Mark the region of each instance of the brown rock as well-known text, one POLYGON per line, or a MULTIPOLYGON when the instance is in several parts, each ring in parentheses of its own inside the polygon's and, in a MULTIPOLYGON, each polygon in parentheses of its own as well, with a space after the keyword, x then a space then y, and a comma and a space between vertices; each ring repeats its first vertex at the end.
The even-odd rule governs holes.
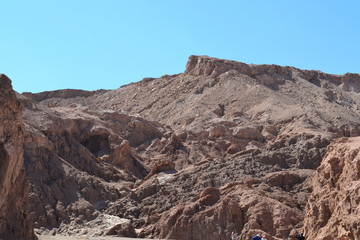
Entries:
POLYGON ((243 150, 244 150, 242 146, 239 144, 232 144, 227 150, 228 153, 230 154, 234 154, 243 150))
POLYGON ((120 145, 121 146, 116 146, 114 149, 114 156, 112 161, 115 166, 118 166, 124 169, 133 174, 137 177, 139 178, 143 178, 147 175, 148 171, 140 159, 140 157, 138 156, 132 151, 128 141, 124 140, 120 145))
POLYGON ((220 74, 233 69, 239 70, 244 73, 248 75, 252 75, 252 71, 251 68, 247 65, 246 64, 233 61, 227 60, 218 61, 218 59, 212 58, 210 58, 206 56, 190 56, 187 64, 185 73, 188 74, 198 76, 208 76, 210 75, 216 77, 220 75, 220 74))
POLYGON ((125 223, 115 225, 105 232, 105 235, 114 235, 120 237, 125 237, 136 238, 137 236, 137 235, 134 228, 133 227, 130 222, 123 222, 125 223))
POLYGON ((106 92, 106 90, 88 91, 81 90, 75 89, 65 89, 63 90, 47 91, 35 94, 28 92, 23 93, 23 95, 32 99, 38 102, 44 101, 44 100, 52 98, 57 98, 64 99, 80 97, 87 97, 91 96, 95 94, 101 94, 106 92))
POLYGON ((301 210, 294 208, 290 198, 285 198, 277 193, 264 192, 259 189, 252 189, 240 184, 235 184, 221 190, 218 190, 213 188, 205 190, 198 201, 184 206, 178 206, 172 210, 161 219, 157 225, 155 232, 159 234, 160 238, 183 239, 204 239, 208 238, 225 239, 229 239, 232 231, 241 232, 240 239, 249 239, 254 234, 259 232, 279 238, 289 235, 291 230, 299 227, 298 224, 301 219, 301 210))
POLYGON ((11 82, 7 76, 0 74, 0 237, 7 240, 20 239, 34 239, 32 224, 27 218, 27 181, 25 177, 23 151, 23 139, 22 112, 20 104, 16 99, 15 93, 12 89, 11 82))
POLYGON ((220 198, 220 190, 216 188, 208 188, 204 190, 205 191, 201 193, 200 198, 200 203, 209 206, 214 205, 220 198))
POLYGON ((250 127, 241 127, 235 128, 234 132, 234 136, 240 138, 251 140, 257 140, 262 141, 264 138, 258 130, 254 127, 248 126, 250 127))
POLYGON ((162 172, 164 172, 169 171, 167 172, 172 172, 176 171, 175 168, 175 164, 171 161, 167 160, 156 163, 153 167, 152 166, 150 173, 146 176, 145 180, 148 179, 155 174, 162 172))
POLYGON ((347 139, 343 138, 329 146, 327 154, 313 177, 313 192, 306 207, 306 214, 304 226, 306 236, 310 239, 360 239, 360 210, 359 206, 360 200, 360 163, 359 158, 360 138, 351 138, 347 139))

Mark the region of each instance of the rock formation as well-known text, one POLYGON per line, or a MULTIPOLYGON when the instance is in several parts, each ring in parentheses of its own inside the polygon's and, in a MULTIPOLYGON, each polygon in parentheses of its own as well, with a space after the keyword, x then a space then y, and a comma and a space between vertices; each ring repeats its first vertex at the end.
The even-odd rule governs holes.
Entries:
POLYGON ((328 152, 325 157, 320 166, 317 170, 313 178, 313 191, 306 207, 305 232, 309 239, 319 240, 320 239, 349 239, 354 240, 360 239, 360 155, 359 151, 360 147, 360 138, 358 138, 340 139, 328 147, 328 152))
MULTIPOLYGON (((143 119, 116 113, 112 111, 100 111, 80 110, 64 108, 52 109, 42 108, 30 100, 19 96, 25 106, 32 106, 24 110, 25 128, 25 156, 27 167, 27 175, 31 183, 29 199, 30 216, 36 228, 53 234, 83 234, 84 232, 81 226, 96 219, 106 219, 102 212, 112 202, 127 194, 129 185, 133 185, 136 180, 144 178, 149 172, 142 159, 136 152, 132 150, 132 146, 140 145, 144 142, 151 141, 161 135, 164 130, 158 125, 147 121, 143 119)), ((92 234, 104 234, 105 230, 99 229, 92 234)), ((110 226, 114 232, 121 231, 110 226)))
POLYGON ((0 238, 8 240, 23 239, 33 239, 33 231, 31 222, 27 218, 27 182, 25 176, 23 151, 23 137, 22 114, 20 103, 17 101, 15 93, 12 88, 10 79, 6 75, 0 74, 0 238))
MULTIPOLYGON (((338 139, 359 136, 360 117, 359 74, 332 75, 320 72, 273 65, 253 65, 203 56, 190 56, 184 73, 146 79, 112 90, 103 90, 91 92, 76 90, 61 90, 36 94, 26 93, 17 96, 24 108, 24 137, 26 172, 30 182, 29 195, 30 218, 34 223, 37 232, 42 234, 109 235, 180 239, 229 239, 232 231, 238 232, 242 239, 250 238, 253 234, 262 233, 267 235, 269 239, 282 239, 296 234, 305 229, 310 238, 320 232, 323 238, 341 236, 356 239, 356 221, 346 222, 327 236, 322 231, 336 223, 339 219, 326 214, 325 206, 339 216, 355 216, 356 210, 352 207, 358 200, 350 198, 351 210, 332 208, 339 201, 347 201, 344 193, 328 205, 321 202, 334 194, 337 186, 345 190, 346 184, 356 180, 344 177, 322 179, 327 161, 338 145, 329 145, 338 139), (315 211, 324 213, 318 218, 310 215, 315 211), (311 183, 312 175, 318 167, 317 173, 311 183)), ((341 164, 343 156, 351 149, 344 146, 344 154, 331 161, 341 164)))

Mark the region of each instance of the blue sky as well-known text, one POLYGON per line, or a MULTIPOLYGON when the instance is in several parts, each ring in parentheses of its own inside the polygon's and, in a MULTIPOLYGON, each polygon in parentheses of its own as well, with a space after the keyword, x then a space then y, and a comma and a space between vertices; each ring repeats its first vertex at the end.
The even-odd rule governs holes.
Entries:
POLYGON ((29 91, 36 92, 67 88, 91 90, 100 89, 113 89, 128 83, 138 81, 145 77, 159 77, 165 74, 173 74, 183 72, 189 55, 205 55, 250 63, 287 65, 305 69, 314 69, 336 74, 342 74, 347 72, 360 73, 360 1, 334 0, 230 0, 226 1, 152 0, 28 0, 0 0, 0 72, 7 74, 12 79, 14 89, 19 92, 29 91))

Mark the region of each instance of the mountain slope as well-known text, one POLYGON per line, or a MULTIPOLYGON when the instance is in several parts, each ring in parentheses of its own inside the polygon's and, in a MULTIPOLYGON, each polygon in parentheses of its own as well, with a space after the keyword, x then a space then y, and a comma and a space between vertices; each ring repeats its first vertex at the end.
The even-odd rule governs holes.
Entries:
POLYGON ((25 107, 24 118, 27 127, 25 151, 28 161, 27 171, 32 185, 32 208, 34 220, 41 232, 83 234, 111 234, 128 235, 137 232, 137 236, 158 237, 177 239, 228 239, 232 231, 240 232, 243 239, 262 231, 274 239, 292 236, 303 229, 305 204, 312 191, 311 176, 320 164, 329 144, 339 138, 359 135, 360 74, 348 74, 337 76, 315 71, 272 65, 252 65, 202 56, 190 56, 184 73, 154 79, 150 77, 114 90, 90 92, 67 90, 36 94, 24 94, 19 97, 25 107), (103 219, 110 215, 118 217, 113 226, 103 219), (63 201, 58 193, 73 189, 67 192, 71 200, 63 201), (96 231, 92 229, 94 221, 98 222, 96 231), (41 175, 35 176, 31 174, 39 171, 41 175), (86 209, 90 209, 90 215, 86 216, 86 209), (49 176, 39 181, 39 176, 49 176), (45 205, 43 211, 36 208, 45 205), (54 170, 49 172, 48 163, 54 170), (87 228, 86 232, 78 230, 87 228), (55 175, 55 179, 48 178, 55 175))

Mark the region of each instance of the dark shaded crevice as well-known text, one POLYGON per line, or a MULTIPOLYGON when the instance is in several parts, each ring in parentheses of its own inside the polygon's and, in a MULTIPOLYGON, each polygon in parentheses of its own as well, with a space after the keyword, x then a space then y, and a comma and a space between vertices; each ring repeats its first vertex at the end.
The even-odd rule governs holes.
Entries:
POLYGON ((97 157, 100 157, 106 155, 110 153, 110 147, 109 140, 107 135, 92 135, 80 143, 84 146, 92 153, 97 157))
POLYGON ((6 151, 3 143, 0 143, 0 188, 3 184, 5 176, 6 178, 6 173, 9 163, 9 157, 6 151))

